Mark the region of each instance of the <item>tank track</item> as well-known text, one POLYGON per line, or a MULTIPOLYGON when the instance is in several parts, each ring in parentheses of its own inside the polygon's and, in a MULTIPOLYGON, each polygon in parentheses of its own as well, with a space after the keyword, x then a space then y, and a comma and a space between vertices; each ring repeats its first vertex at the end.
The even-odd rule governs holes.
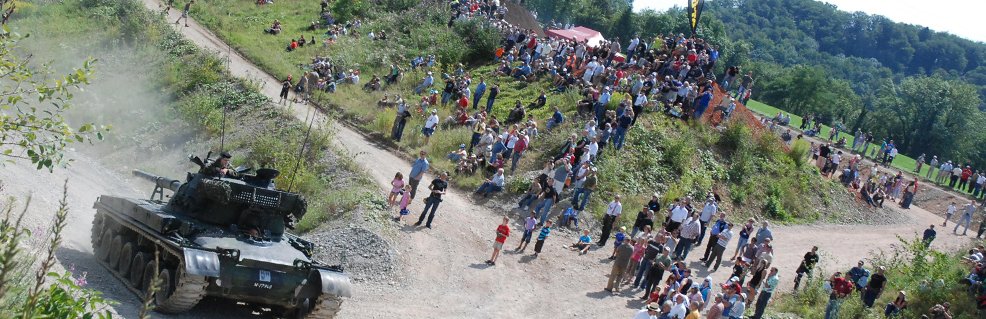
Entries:
MULTIPOLYGON (((141 282, 135 283, 130 280, 130 274, 121 274, 112 264, 119 266, 119 262, 108 262, 102 258, 98 252, 102 249, 114 249, 103 245, 112 245, 113 241, 103 243, 105 237, 116 239, 123 238, 123 244, 130 243, 134 246, 133 254, 128 256, 129 260, 118 260, 124 262, 131 263, 134 257, 141 252, 148 256, 149 263, 146 267, 153 267, 155 246, 160 253, 160 264, 159 271, 167 269, 172 277, 169 283, 159 283, 159 290, 171 284, 171 293, 165 298, 158 298, 154 310, 167 313, 177 313, 189 310, 205 297, 208 284, 205 277, 188 275, 184 274, 183 259, 183 254, 176 249, 161 244, 159 240, 145 231, 125 222, 121 222, 116 216, 98 211, 94 219, 91 238, 95 259, 111 274, 123 283, 126 288, 143 300, 145 296, 145 288, 143 283, 148 281, 148 276, 154 272, 145 270, 141 282), (113 236, 107 236, 107 232, 114 232, 113 236)), ((123 259, 119 252, 109 251, 107 258, 111 261, 115 258, 123 259)))
POLYGON ((338 296, 323 294, 319 298, 317 303, 309 314, 304 318, 315 319, 333 319, 341 309, 342 301, 338 296))

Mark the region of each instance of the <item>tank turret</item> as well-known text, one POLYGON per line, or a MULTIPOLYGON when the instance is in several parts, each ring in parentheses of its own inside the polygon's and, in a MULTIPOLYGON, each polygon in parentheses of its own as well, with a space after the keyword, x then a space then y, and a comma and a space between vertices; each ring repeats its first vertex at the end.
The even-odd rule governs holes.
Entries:
POLYGON ((92 228, 92 243, 95 257, 131 290, 142 297, 155 276, 154 269, 159 269, 160 288, 153 298, 158 311, 175 313, 190 309, 205 296, 215 296, 280 310, 283 314, 298 318, 332 318, 339 309, 342 298, 350 295, 350 283, 341 266, 326 265, 313 258, 314 244, 286 231, 304 216, 308 204, 300 194, 275 189, 273 180, 280 174, 275 169, 263 168, 251 175, 249 168, 238 168, 221 176, 215 174, 217 163, 206 158, 206 162, 191 156, 191 161, 199 166, 198 172, 187 174, 184 182, 135 169, 132 174, 155 184, 150 200, 103 195, 94 204, 97 211, 92 228), (166 202, 164 190, 174 192, 166 202), (158 267, 154 267, 155 251, 159 257, 158 267))

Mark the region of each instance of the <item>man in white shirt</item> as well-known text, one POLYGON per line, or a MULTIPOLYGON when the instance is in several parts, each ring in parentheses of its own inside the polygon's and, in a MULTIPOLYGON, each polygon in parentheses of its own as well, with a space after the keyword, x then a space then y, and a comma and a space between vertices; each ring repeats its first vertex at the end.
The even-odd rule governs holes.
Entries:
POLYGON ((622 212, 622 208, 621 199, 620 195, 615 195, 613 201, 609 203, 603 220, 602 231, 598 245, 601 246, 605 246, 610 236, 613 224, 617 221, 622 212))
POLYGON ((648 319, 655 318, 659 314, 660 306, 656 303, 649 303, 645 308, 640 310, 636 313, 632 319, 648 319))
POLYGON ((437 109, 433 109, 430 116, 427 119, 422 130, 422 132, 425 137, 424 145, 427 145, 429 141, 430 137, 435 131, 439 122, 439 118, 437 114, 437 109))
POLYGON ((489 196, 491 193, 496 192, 502 191, 505 184, 504 174, 501 167, 495 174, 492 178, 488 179, 477 189, 475 193, 483 195, 484 198, 489 196))
POLYGON ((707 229, 712 217, 715 216, 718 211, 717 204, 714 197, 709 196, 704 206, 700 217, 701 229, 701 233, 694 245, 700 245, 704 239, 706 234, 707 229))
POLYGON ((710 241, 714 239, 717 240, 717 244, 713 249, 712 253, 704 265, 708 268, 712 265, 713 260, 715 260, 715 266, 711 272, 716 272, 722 260, 723 253, 728 245, 730 240, 733 235, 731 229, 734 225, 732 223, 728 223, 726 229, 722 231, 717 235, 710 238, 710 241))
POLYGON ((670 318, 677 319, 683 319, 687 316, 688 308, 687 298, 683 295, 677 294, 674 299, 674 304, 672 307, 670 314, 670 318))
POLYGON ((687 218, 688 214, 688 210, 682 205, 680 199, 677 199, 670 210, 670 214, 668 222, 666 229, 668 232, 672 232, 680 227, 682 222, 687 218))
POLYGON ((595 160, 598 153, 599 147, 598 142, 599 138, 598 136, 591 138, 591 141, 587 147, 587 156, 583 156, 582 160, 585 161, 593 161, 595 160))

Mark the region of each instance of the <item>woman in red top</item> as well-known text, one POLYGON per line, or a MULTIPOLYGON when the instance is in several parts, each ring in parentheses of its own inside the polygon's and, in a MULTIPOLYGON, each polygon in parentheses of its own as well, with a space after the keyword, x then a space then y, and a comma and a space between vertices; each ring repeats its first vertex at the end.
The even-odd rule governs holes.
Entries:
POLYGON ((486 261, 487 264, 493 266, 501 250, 504 243, 509 236, 510 230, 508 225, 509 221, 509 217, 503 217, 502 222, 496 229, 496 238, 494 244, 494 248, 493 253, 490 259, 486 261))

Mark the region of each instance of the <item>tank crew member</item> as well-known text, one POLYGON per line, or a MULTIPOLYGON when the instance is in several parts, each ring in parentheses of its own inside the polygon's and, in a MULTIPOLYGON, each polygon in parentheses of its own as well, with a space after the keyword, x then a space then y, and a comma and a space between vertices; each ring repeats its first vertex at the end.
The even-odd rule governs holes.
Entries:
POLYGON ((203 174, 215 177, 228 177, 235 178, 239 177, 235 169, 231 166, 230 161, 232 156, 227 152, 222 152, 220 156, 217 160, 213 162, 207 167, 203 169, 203 174))

